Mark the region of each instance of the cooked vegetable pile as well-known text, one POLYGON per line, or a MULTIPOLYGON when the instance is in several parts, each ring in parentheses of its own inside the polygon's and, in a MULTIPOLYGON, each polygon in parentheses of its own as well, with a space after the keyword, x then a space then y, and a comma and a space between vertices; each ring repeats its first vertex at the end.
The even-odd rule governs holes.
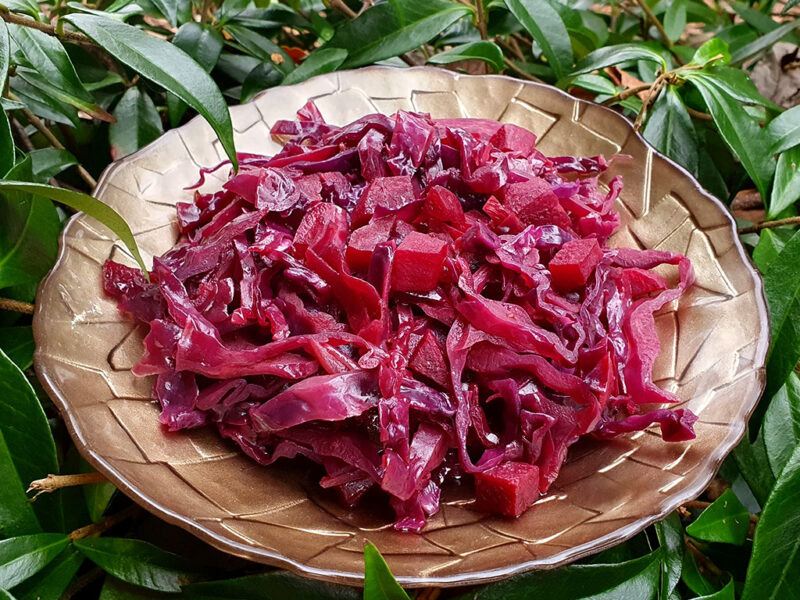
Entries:
POLYGON ((239 155, 241 168, 216 192, 176 206, 182 239, 154 263, 150 282, 137 270, 109 261, 104 267, 104 287, 123 310, 149 326, 143 357, 134 373, 156 376, 154 395, 162 407, 161 422, 171 431, 211 425, 261 465, 300 455, 319 463, 326 472, 319 482, 352 506, 370 489, 383 489, 396 513, 398 529, 419 531, 438 509, 443 483, 475 477, 476 509, 517 516, 552 485, 572 443, 585 433, 605 438, 659 424, 665 441, 693 439, 694 414, 684 409, 641 411, 644 405, 675 403, 677 398, 652 383, 652 368, 660 347, 652 314, 679 297, 693 279, 689 260, 676 253, 606 247, 606 242, 620 221, 612 205, 623 187, 620 178, 611 179, 608 193, 598 187, 598 177, 608 168, 604 158, 546 157, 535 148, 535 135, 519 127, 485 120, 434 120, 423 114, 370 115, 342 127, 326 123, 311 102, 291 121, 278 122, 271 133, 288 141, 276 156, 239 155), (653 268, 669 264, 677 282, 672 288, 653 268))

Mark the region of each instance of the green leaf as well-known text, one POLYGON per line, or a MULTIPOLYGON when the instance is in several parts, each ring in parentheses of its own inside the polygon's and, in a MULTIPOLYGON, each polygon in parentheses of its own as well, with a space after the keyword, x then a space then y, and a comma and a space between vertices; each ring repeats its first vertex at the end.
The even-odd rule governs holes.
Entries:
POLYGON ((640 43, 630 43, 610 46, 596 50, 579 61, 571 75, 577 75, 603 69, 607 67, 631 61, 645 61, 657 63, 665 71, 667 66, 665 61, 661 54, 640 43))
POLYGON ((649 554, 623 563, 607 564, 571 565, 557 569, 528 573, 459 596, 457 600, 528 600, 539 598, 550 600, 619 600, 624 599, 651 600, 657 597, 659 588, 661 552, 658 550, 649 554))
POLYGON ((35 69, 36 74, 23 77, 30 83, 39 87, 59 100, 68 103, 98 119, 111 122, 113 118, 104 110, 95 104, 91 95, 82 84, 69 57, 60 41, 54 37, 32 28, 15 25, 10 25, 10 33, 20 51, 28 63, 35 69))
POLYGON ((52 148, 35 149, 27 154, 31 161, 33 180, 40 183, 45 183, 69 167, 78 164, 77 159, 67 150, 52 148))
POLYGON ((695 600, 735 600, 735 588, 733 580, 730 580, 722 589, 714 593, 695 598, 695 600))
POLYGON ((686 71, 682 76, 686 79, 693 82, 698 80, 715 87, 728 96, 744 104, 762 106, 771 110, 781 110, 775 104, 760 93, 751 79, 742 70, 722 65, 711 65, 700 71, 686 71))
POLYGON ((269 62, 275 65, 275 67, 285 75, 291 72, 294 68, 294 64, 291 58, 283 49, 268 38, 257 33, 245 27, 237 25, 227 25, 225 29, 244 49, 248 53, 264 62, 269 62))
POLYGON ((341 67, 345 69, 354 68, 400 55, 428 42, 461 18, 472 14, 472 9, 462 4, 446 0, 390 0, 370 7, 356 18, 346 22, 335 33, 324 47, 342 48, 348 51, 348 57, 341 67))
POLYGON ((370 542, 365 545, 364 550, 365 575, 363 600, 410 600, 408 595, 397 582, 377 548, 370 542))
MULTIPOLYGON (((98 600, 165 600, 176 599, 175 595, 169 593, 157 592, 128 584, 114 577, 107 575, 104 581, 98 600)), ((178 596, 178 598, 183 598, 183 596, 178 596)), ((262 588, 262 596, 264 591, 262 588)))
POLYGON ((664 520, 655 524, 655 528, 659 542, 661 553, 660 598, 668 599, 680 580, 682 567, 684 548, 684 532, 680 518, 677 513, 673 513, 664 520))
POLYGON ((775 176, 767 213, 767 218, 773 218, 800 199, 800 174, 798 170, 800 163, 800 146, 783 151, 778 158, 775 176))
POLYGON ((63 188, 57 188, 46 185, 19 181, 1 180, 0 185, 0 192, 16 191, 28 193, 55 201, 66 205, 76 210, 84 212, 110 229, 126 246, 143 271, 147 272, 133 234, 124 219, 113 209, 99 200, 85 194, 63 188))
POLYGON ((39 572, 62 552, 69 543, 69 539, 66 535, 51 533, 39 533, 31 535, 15 537, 0 541, 0 588, 11 588, 39 572))
POLYGON ((205 24, 193 22, 184 23, 178 30, 173 38, 172 43, 188 54, 209 73, 213 69, 219 59, 224 43, 222 36, 217 30, 205 24))
POLYGON ((73 106, 61 102, 50 97, 39 89, 31 85, 20 77, 12 77, 10 81, 10 88, 23 104, 37 116, 54 122, 70 126, 78 126, 80 122, 77 109, 73 106))
POLYGON ((181 586, 189 582, 191 578, 191 563, 179 556, 165 551, 144 541, 129 539, 105 537, 101 538, 86 538, 74 541, 75 546, 89 559, 108 573, 128 583, 156 591, 177 592, 181 591, 181 586))
POLYGON ((643 132, 643 137, 662 153, 671 158, 692 173, 698 173, 698 142, 693 124, 682 100, 673 86, 667 86, 658 96, 652 108, 643 132))
POLYGON ((178 4, 177 0, 150 0, 157 9, 167 20, 174 28, 178 23, 177 15, 178 17, 178 4))
POLYGON ((269 600, 295 600, 308 598, 318 600, 358 600, 363 597, 359 590, 351 587, 336 585, 304 578, 285 571, 276 570, 261 574, 225 580, 191 584, 183 589, 184 595, 192 600, 264 600, 264 590, 269 590, 269 600))
POLYGON ((41 22, 42 18, 40 14, 41 10, 38 4, 35 0, 7 0, 3 3, 10 11, 25 14, 32 16, 37 21, 41 22))
POLYGON ((83 556, 73 547, 69 547, 64 550, 38 574, 35 578, 31 578, 16 587, 14 591, 18 600, 40 600, 61 598, 64 592, 72 581, 84 560, 83 556))
POLYGON ((793 31, 800 26, 800 19, 792 19, 777 27, 756 40, 738 49, 732 53, 731 61, 734 65, 743 62, 753 56, 771 47, 782 38, 793 31))
POLYGON ((796 232, 763 275, 765 291, 770 311, 770 327, 772 338, 767 364, 767 384, 764 397, 769 398, 782 386, 800 358, 800 278, 797 273, 800 262, 800 232, 796 232))
POLYGON ((324 47, 316 50, 309 54, 303 62, 283 79, 282 85, 290 85, 302 82, 309 78, 317 75, 334 71, 347 59, 347 51, 340 48, 332 48, 324 47))
POLYGON ((456 46, 448 50, 435 54, 428 59, 428 64, 449 64, 465 60, 476 59, 481 60, 492 66, 498 72, 504 68, 504 60, 502 51, 495 43, 487 41, 476 41, 456 46))
POLYGON ((762 196, 766 198, 775 165, 767 151, 763 133, 755 120, 742 110, 740 105, 723 89, 716 85, 715 78, 706 76, 699 72, 687 72, 686 76, 701 94, 724 140, 738 158, 752 179, 762 196))
POLYGON ((589 73, 576 76, 570 80, 570 85, 577 86, 600 95, 611 97, 618 93, 618 87, 606 77, 589 73))
POLYGON ((176 95, 203 116, 215 131, 234 168, 238 170, 238 163, 234 146, 232 125, 228 108, 220 91, 207 72, 184 52, 172 44, 126 24, 88 14, 70 14, 62 18, 88 36, 114 57, 138 73, 176 95))
MULTIPOLYGON (((61 226, 57 211, 50 202, 39 202, 23 191, 12 192, 3 194, 0 189, 0 222, 3 226, 0 230, 0 288, 38 282, 53 265, 57 252, 57 239, 61 226)), ((18 177, 28 179, 32 178, 31 163, 30 159, 25 159, 11 170, 6 176, 12 178, 18 177)))
POLYGON ((241 90, 241 102, 247 102, 257 93, 261 91, 281 84, 285 77, 282 72, 278 70, 274 63, 266 61, 258 64, 247 76, 242 83, 241 90))
POLYGON ((41 528, 25 493, 25 487, 19 477, 12 457, 1 432, 0 433, 0 480, 2 484, 0 488, 0 538, 40 532, 41 528))
POLYGON ((699 517, 686 528, 686 532, 695 538, 711 542, 718 542, 739 545, 744 543, 748 531, 750 514, 746 507, 741 503, 731 489, 727 489, 724 493, 702 512, 699 517))
POLYGON ((681 575, 681 580, 692 592, 703 595, 715 593, 716 589, 714 585, 705 578, 700 572, 694 554, 688 551, 684 553, 681 575))
POLYGON ((16 155, 14 142, 7 114, 4 111, 0 119, 0 177, 9 172, 14 166, 16 155))
POLYGON ((560 80, 568 74, 573 63, 573 53, 569 35, 561 17, 551 5, 545 0, 505 0, 506 5, 510 11, 540 46, 557 79, 560 80))
POLYGON ((771 143, 771 153, 777 154, 786 150, 792 147, 800 145, 800 106, 796 106, 780 114, 769 123, 766 128, 768 137, 771 143))
POLYGON ((715 37, 705 42, 696 50, 691 62, 696 65, 705 66, 712 62, 715 64, 726 64, 730 62, 731 58, 729 47, 725 41, 719 38, 715 37))
POLYGON ((742 600, 788 600, 800 598, 800 589, 797 585, 797 573, 800 573, 800 513, 797 509, 797 500, 800 495, 800 446, 797 446, 778 479, 765 506, 755 531, 752 557, 748 567, 742 600))
POLYGON ((125 6, 121 6, 120 10, 113 12, 109 10, 102 11, 89 8, 78 2, 74 1, 71 1, 66 3, 68 7, 78 11, 96 15, 105 18, 109 18, 124 21, 130 17, 144 12, 142 8, 136 4, 129 4, 125 6))
POLYGON ((102 483, 91 484, 82 486, 82 490, 86 504, 87 510, 92 521, 97 521, 101 519, 117 490, 115 486, 109 482, 100 482, 102 483))
POLYGON ((764 417, 763 430, 763 435, 770 466, 776 477, 780 474, 791 456, 793 450, 800 445, 800 377, 792 371, 784 385, 771 400, 764 417))
POLYGON ((9 592, 5 590, 1 589, 0 590, 0 600, 16 600, 16 598, 9 592))
POLYGON ((762 273, 766 272, 783 248, 794 232, 788 229, 765 229, 761 231, 758 243, 754 249, 752 258, 754 263, 762 273))
POLYGON ((127 89, 114 110, 114 115, 117 121, 109 127, 110 152, 113 159, 117 160, 134 152, 158 138, 163 132, 161 120, 155 105, 149 95, 142 92, 135 86, 127 89))
POLYGON ((687 21, 687 9, 685 0, 672 0, 667 9, 664 17, 663 26, 670 41, 674 42, 678 40, 685 30, 687 21))
POLYGON ((751 418, 748 435, 734 450, 733 457, 740 472, 760 506, 764 505, 775 482, 775 478, 771 471, 765 445, 762 435, 758 435, 752 444, 748 441, 756 427, 751 418))
POLYGON ((31 366, 34 348, 34 343, 32 333, 32 328, 29 326, 12 327, 0 328, 0 347, 18 368, 23 371, 31 366))

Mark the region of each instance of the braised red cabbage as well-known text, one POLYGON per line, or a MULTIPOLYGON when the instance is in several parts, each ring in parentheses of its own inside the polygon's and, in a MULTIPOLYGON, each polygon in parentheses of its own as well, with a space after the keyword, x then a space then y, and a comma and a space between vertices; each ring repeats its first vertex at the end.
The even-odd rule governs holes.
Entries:
POLYGON ((396 528, 418 531, 438 508, 442 484, 474 476, 479 509, 517 516, 553 484, 571 446, 582 434, 605 438, 659 424, 666 442, 691 439, 694 414, 660 407, 678 399, 652 382, 652 368, 660 349, 653 314, 679 297, 693 279, 689 260, 672 252, 609 248, 606 242, 620 221, 613 205, 623 185, 618 177, 601 189, 597 178, 609 168, 605 158, 547 157, 536 149, 535 135, 519 127, 486 120, 434 120, 423 114, 369 115, 342 127, 328 124, 310 102, 294 120, 275 123, 272 136, 287 142, 276 156, 239 155, 240 167, 216 193, 195 193, 194 202, 176 205, 181 240, 155 262, 149 283, 139 271, 110 261, 103 266, 104 288, 125 312, 150 326, 136 375, 155 375, 154 396, 162 408, 161 421, 169 431, 210 425, 261 464, 304 455, 325 470, 319 485, 336 490, 344 503, 354 505, 371 489, 383 489, 396 513, 396 528))

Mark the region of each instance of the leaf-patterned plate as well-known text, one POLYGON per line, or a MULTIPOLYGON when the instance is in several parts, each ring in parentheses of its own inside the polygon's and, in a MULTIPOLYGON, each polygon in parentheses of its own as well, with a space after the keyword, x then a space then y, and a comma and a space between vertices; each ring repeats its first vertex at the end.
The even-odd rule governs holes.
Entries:
MULTIPOLYGON (((767 313, 760 279, 742 249, 727 209, 701 189, 690 175, 647 145, 620 115, 546 86, 495 76, 464 76, 433 68, 396 69, 375 67, 320 76, 299 85, 269 89, 253 102, 232 108, 237 147, 242 152, 273 153, 278 149, 268 132, 275 120, 290 118, 310 98, 329 122, 346 123, 368 113, 403 109, 429 112, 435 117, 480 117, 515 123, 537 133, 540 149, 548 155, 630 155, 614 164, 625 183, 618 207, 623 223, 613 244, 680 251, 691 259, 698 279, 677 305, 670 305, 656 317, 662 348, 653 373, 658 384, 676 393, 699 417, 693 442, 666 444, 653 429, 601 443, 586 441, 576 444, 551 492, 516 520, 471 511, 467 498, 450 495, 421 535, 392 531, 391 516, 381 506, 346 510, 318 489, 305 471, 291 463, 263 469, 208 430, 166 434, 159 425, 156 406, 150 401, 151 380, 133 377, 131 368, 141 354, 142 331, 121 315, 101 289, 100 266, 109 257, 132 264, 121 243, 94 220, 79 214, 65 228, 57 264, 39 291, 34 321, 37 374, 64 416, 77 446, 94 466, 143 507, 225 551, 321 579, 358 585, 362 582, 364 541, 374 541, 403 585, 459 585, 494 580, 531 569, 554 567, 620 543, 700 493, 741 436, 764 385, 764 364, 768 341, 767 313)), ((178 235, 173 204, 193 197, 185 188, 197 180, 199 168, 218 164, 225 156, 209 125, 197 118, 107 169, 94 194, 126 217, 147 260, 170 249, 178 235)), ((211 176, 205 189, 222 183, 211 176)))

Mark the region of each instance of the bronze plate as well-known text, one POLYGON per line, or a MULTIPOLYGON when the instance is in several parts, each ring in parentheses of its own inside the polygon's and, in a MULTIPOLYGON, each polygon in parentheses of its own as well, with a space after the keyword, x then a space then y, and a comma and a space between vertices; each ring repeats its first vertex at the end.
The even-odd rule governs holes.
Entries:
MULTIPOLYGON (((37 373, 62 412, 78 448, 90 462, 135 501, 162 518, 187 529, 219 549, 260 562, 281 566, 311 577, 356 585, 362 582, 362 549, 366 539, 375 542, 404 586, 459 585, 497 580, 522 571, 557 566, 617 544, 699 494, 745 431, 746 421, 763 390, 768 328, 761 281, 744 253, 725 207, 702 190, 690 175, 647 145, 621 116, 603 107, 575 99, 554 88, 498 76, 464 76, 433 68, 394 69, 377 67, 320 76, 299 85, 269 89, 251 103, 231 108, 238 149, 243 152, 274 153, 279 147, 270 140, 269 127, 313 98, 327 120, 342 124, 369 113, 403 109, 429 112, 435 117, 482 117, 519 124, 538 134, 540 150, 549 155, 629 154, 614 165, 626 182, 618 207, 624 224, 614 238, 616 245, 679 251, 691 258, 698 280, 677 305, 669 305, 656 318, 663 349, 654 369, 656 383, 678 395, 698 416, 695 441, 665 444, 653 429, 602 443, 582 442, 574 448, 551 492, 517 520, 470 511, 465 498, 450 497, 421 535, 392 531, 391 517, 378 507, 346 511, 315 488, 302 467, 261 468, 208 430, 166 435, 159 426, 156 406, 150 402, 151 380, 135 378, 130 370, 141 354, 142 332, 123 317, 101 291, 99 268, 107 257, 133 264, 120 242, 94 220, 79 214, 64 229, 58 263, 39 290, 34 324, 37 373)), ((173 203, 192 199, 185 187, 197 181, 199 168, 218 164, 225 156, 210 127, 199 118, 169 132, 144 149, 108 167, 94 194, 126 217, 147 260, 168 250, 177 238, 173 203)), ((205 189, 220 185, 221 179, 211 177, 205 189)))

